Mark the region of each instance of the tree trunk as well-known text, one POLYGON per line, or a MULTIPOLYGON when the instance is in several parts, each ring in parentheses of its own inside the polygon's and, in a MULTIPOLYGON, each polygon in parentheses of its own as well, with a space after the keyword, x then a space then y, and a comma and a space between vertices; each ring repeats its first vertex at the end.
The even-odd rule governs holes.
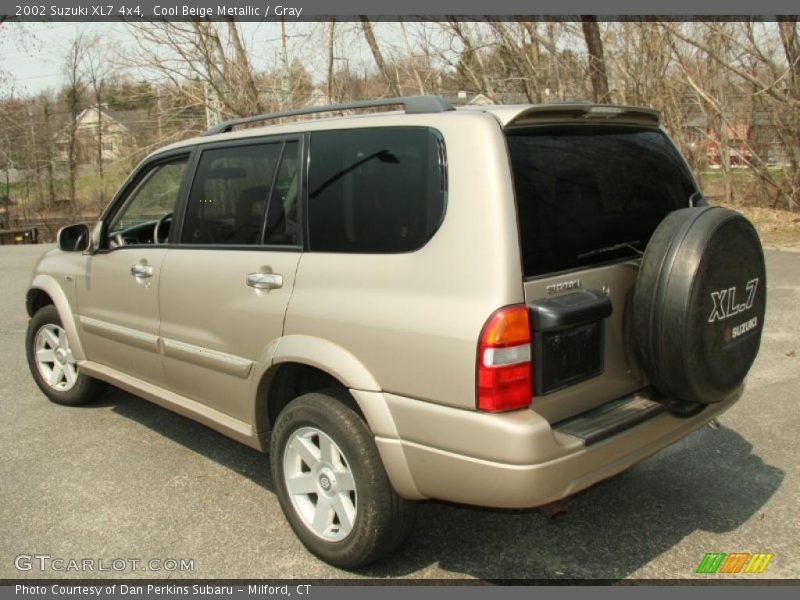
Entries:
POLYGON ((77 119, 79 115, 82 86, 80 68, 84 51, 84 39, 79 35, 73 42, 67 60, 67 83, 68 109, 69 119, 67 152, 68 172, 69 206, 70 216, 74 215, 77 209, 76 200, 76 184, 78 165, 78 142, 77 119))
POLYGON ((610 102, 609 88, 605 61, 603 51, 603 46, 598 23, 595 16, 582 16, 581 19, 584 36, 588 52, 590 77, 593 93, 593 102, 605 104, 610 102))
MULTIPOLYGON (((800 40, 797 29, 797 16, 781 16, 778 21, 780 35, 789 68, 791 86, 790 95, 796 101, 800 100, 800 40)), ((792 141, 787 146, 787 155, 788 161, 787 178, 789 186, 788 197, 788 206, 790 210, 794 209, 797 203, 797 197, 800 192, 800 162, 798 162, 798 148, 800 148, 800 134, 795 126, 790 128, 792 141)))
POLYGON ((779 17, 778 23, 781 40, 788 63, 794 90, 796 92, 800 83, 800 40, 797 33, 797 16, 790 17, 779 17))
POLYGON ((334 102, 334 93, 333 89, 334 79, 334 60, 335 24, 336 23, 335 18, 330 21, 329 28, 328 46, 327 91, 327 95, 328 103, 331 104, 334 102))
MULTIPOLYGON (((48 198, 48 205, 52 207, 55 203, 55 180, 53 164, 52 146, 49 142, 44 145, 45 151, 45 155, 47 174, 48 198)), ((45 139, 49 141, 52 138, 51 131, 50 121, 51 111, 49 103, 45 96, 44 105, 45 131, 45 139)))
POLYGON ((478 73, 473 72, 472 68, 470 75, 474 82, 482 89, 483 93, 493 101, 496 102, 500 99, 496 93, 493 85, 488 75, 486 67, 480 50, 476 48, 462 22, 451 17, 450 24, 452 32, 457 36, 464 46, 464 52, 474 57, 477 64, 478 73))
POLYGON ((236 23, 231 17, 227 21, 228 35, 233 46, 236 65, 239 72, 239 79, 245 91, 248 107, 251 114, 258 114, 263 112, 257 88, 254 81, 253 72, 236 23))
POLYGON ((416 82, 418 90, 421 95, 425 95, 425 88, 422 80, 416 65, 416 57, 414 56, 404 23, 401 21, 399 24, 400 26, 408 56, 408 60, 416 82))
POLYGON ((97 144, 96 167, 101 187, 102 188, 103 184, 104 171, 103 162, 103 128, 102 89, 102 81, 100 84, 95 86, 95 102, 97 106, 98 115, 97 128, 97 144))
POLYGON ((559 59, 556 41, 555 23, 551 22, 547 22, 546 26, 548 38, 548 51, 550 52, 552 69, 552 75, 551 75, 555 85, 555 96, 557 100, 563 100, 563 97, 559 59))
POLYGON ((366 16, 361 15, 360 18, 364 35, 372 53, 374 59, 379 70, 388 84, 392 95, 397 96, 401 95, 396 82, 390 75, 385 64, 384 59, 373 31, 371 23, 366 16))

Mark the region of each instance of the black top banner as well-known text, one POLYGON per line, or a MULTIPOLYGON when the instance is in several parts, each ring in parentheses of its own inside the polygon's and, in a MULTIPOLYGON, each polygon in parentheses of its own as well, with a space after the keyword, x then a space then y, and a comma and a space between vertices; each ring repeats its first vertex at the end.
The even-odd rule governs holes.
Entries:
POLYGON ((22 21, 174 20, 210 19, 215 20, 232 18, 243 21, 316 20, 334 17, 345 19, 363 15, 384 20, 408 18, 481 17, 490 16, 512 18, 535 15, 539 17, 567 17, 586 14, 609 18, 618 18, 645 15, 672 18, 687 18, 695 16, 731 16, 773 19, 777 15, 799 13, 797 0, 671 0, 605 0, 601 2, 586 0, 407 0, 379 3, 372 0, 291 0, 283 4, 270 0, 80 0, 62 1, 0 0, 0 16, 22 21))

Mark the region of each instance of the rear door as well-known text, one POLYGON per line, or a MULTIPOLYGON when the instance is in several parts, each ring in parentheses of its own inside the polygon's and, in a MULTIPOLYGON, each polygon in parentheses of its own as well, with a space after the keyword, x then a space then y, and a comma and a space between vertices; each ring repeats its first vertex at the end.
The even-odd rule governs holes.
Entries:
POLYGON ((180 228, 180 238, 164 258, 159 295, 165 378, 170 390, 205 404, 243 422, 250 420, 251 384, 254 363, 264 359, 267 346, 282 335, 284 317, 301 253, 299 218, 301 181, 300 162, 302 140, 296 136, 211 145, 202 148, 180 228))
POLYGON ((647 383, 636 363, 629 324, 632 296, 640 258, 655 228, 669 212, 688 206, 696 187, 681 157, 663 132, 655 127, 628 125, 567 124, 508 128, 507 137, 517 203, 526 303, 545 308, 538 323, 534 310, 534 372, 536 377, 535 410, 555 422, 642 388, 647 383))

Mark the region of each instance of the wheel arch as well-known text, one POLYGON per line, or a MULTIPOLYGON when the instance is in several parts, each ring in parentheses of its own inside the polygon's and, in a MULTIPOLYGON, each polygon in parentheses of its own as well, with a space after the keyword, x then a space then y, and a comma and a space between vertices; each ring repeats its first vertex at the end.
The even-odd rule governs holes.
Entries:
POLYGON ((276 362, 262 374, 258 383, 254 406, 254 431, 259 447, 263 450, 269 448, 271 434, 276 420, 282 409, 298 396, 311 392, 322 392, 334 396, 360 415, 373 435, 385 469, 393 487, 401 497, 408 499, 425 499, 417 488, 398 438, 398 433, 392 415, 381 391, 367 391, 348 387, 346 383, 327 370, 296 360, 286 360, 276 362))
POLYGON ((282 337, 271 344, 262 363, 263 367, 256 374, 256 385, 253 420, 259 438, 267 438, 281 409, 297 395, 313 391, 335 390, 336 396, 349 405, 362 416, 372 431, 376 431, 375 409, 363 400, 359 401, 360 391, 371 392, 370 396, 380 396, 382 402, 381 388, 373 375, 352 353, 335 343, 318 337, 302 335, 290 335, 282 337))
POLYGON ((343 383, 326 371, 302 362, 284 361, 270 367, 261 377, 257 387, 255 407, 255 418, 256 430, 260 437, 267 437, 271 432, 279 414, 288 403, 295 398, 306 393, 328 391, 355 410, 362 418, 366 419, 360 407, 343 383))
POLYGON ((68 337, 73 354, 77 360, 84 360, 86 357, 77 328, 72 307, 63 289, 51 275, 38 274, 33 279, 26 294, 26 310, 30 318, 38 310, 44 306, 51 305, 55 306, 68 337))
POLYGON ((29 317, 33 317, 35 313, 43 307, 49 305, 53 305, 55 304, 53 300, 47 292, 39 288, 30 288, 26 295, 26 310, 29 317))

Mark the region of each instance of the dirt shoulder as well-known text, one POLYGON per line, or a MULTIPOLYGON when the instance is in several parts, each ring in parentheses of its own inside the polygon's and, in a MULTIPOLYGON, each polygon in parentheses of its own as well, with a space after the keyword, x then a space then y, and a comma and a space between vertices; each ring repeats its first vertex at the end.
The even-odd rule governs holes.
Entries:
POLYGON ((729 205, 727 207, 742 213, 755 225, 764 247, 785 250, 792 250, 800 252, 800 213, 777 209, 758 207, 729 205))

